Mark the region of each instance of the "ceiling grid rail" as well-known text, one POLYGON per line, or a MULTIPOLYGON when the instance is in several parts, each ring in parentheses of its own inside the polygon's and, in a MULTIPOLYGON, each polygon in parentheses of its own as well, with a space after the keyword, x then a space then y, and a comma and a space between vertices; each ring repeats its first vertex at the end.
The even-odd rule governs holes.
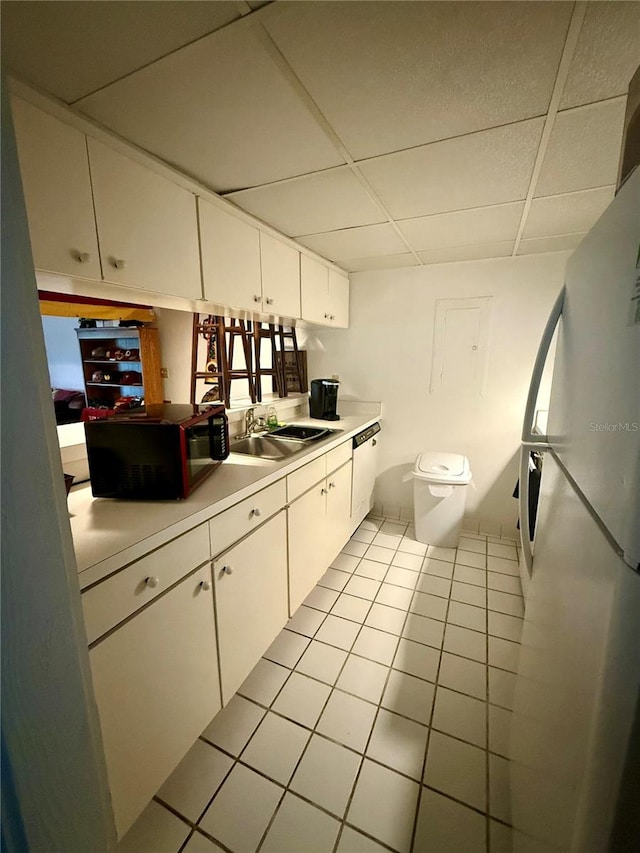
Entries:
POLYGON ((518 251, 548 147, 571 64, 577 45, 586 12, 587 4, 584 0, 579 0, 575 4, 568 30, 553 89, 532 171, 531 177, 512 252, 512 256, 516 256, 518 251))
POLYGON ((255 32, 261 43, 284 75, 330 141, 367 194, 396 234, 419 265, 423 265, 423 261, 400 230, 384 203, 373 189, 362 173, 353 157, 313 98, 286 59, 263 25, 257 20, 254 25, 255 32))

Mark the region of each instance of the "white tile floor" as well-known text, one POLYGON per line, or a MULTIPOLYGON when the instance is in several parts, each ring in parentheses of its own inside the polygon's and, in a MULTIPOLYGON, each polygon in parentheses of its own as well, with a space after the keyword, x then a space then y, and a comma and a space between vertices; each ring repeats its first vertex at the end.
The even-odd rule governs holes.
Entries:
POLYGON ((251 853, 365 853, 388 850, 408 853, 509 853, 511 846, 508 782, 508 735, 523 611, 515 542, 469 533, 462 534, 458 549, 427 547, 416 541, 410 524, 373 517, 366 519, 228 705, 215 718, 120 845, 123 853, 251 853))

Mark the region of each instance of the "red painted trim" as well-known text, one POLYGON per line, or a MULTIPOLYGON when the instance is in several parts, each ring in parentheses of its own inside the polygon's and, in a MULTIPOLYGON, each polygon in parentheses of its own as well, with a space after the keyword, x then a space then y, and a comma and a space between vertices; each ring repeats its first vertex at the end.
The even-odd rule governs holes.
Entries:
POLYGON ((104 306, 123 307, 142 310, 153 310, 152 306, 142 305, 134 305, 129 303, 98 298, 50 292, 39 290, 38 295, 40 301, 48 301, 77 304, 100 305, 104 306))

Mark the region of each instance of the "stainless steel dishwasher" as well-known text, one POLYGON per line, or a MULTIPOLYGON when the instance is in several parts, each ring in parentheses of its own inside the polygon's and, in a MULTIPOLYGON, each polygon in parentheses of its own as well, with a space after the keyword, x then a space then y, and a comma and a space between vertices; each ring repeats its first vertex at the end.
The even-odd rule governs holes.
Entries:
POLYGON ((373 495, 377 469, 378 445, 377 435, 381 429, 380 423, 376 422, 353 437, 352 510, 352 532, 360 524, 373 507, 373 495))

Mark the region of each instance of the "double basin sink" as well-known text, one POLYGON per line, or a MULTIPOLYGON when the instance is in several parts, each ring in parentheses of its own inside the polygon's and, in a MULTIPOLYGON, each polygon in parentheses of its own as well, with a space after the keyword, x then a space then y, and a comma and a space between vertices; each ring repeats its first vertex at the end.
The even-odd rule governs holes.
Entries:
POLYGON ((316 427, 290 425, 278 428, 268 433, 257 434, 231 441, 230 452, 243 454, 267 460, 280 461, 301 452, 314 443, 342 431, 316 427))

